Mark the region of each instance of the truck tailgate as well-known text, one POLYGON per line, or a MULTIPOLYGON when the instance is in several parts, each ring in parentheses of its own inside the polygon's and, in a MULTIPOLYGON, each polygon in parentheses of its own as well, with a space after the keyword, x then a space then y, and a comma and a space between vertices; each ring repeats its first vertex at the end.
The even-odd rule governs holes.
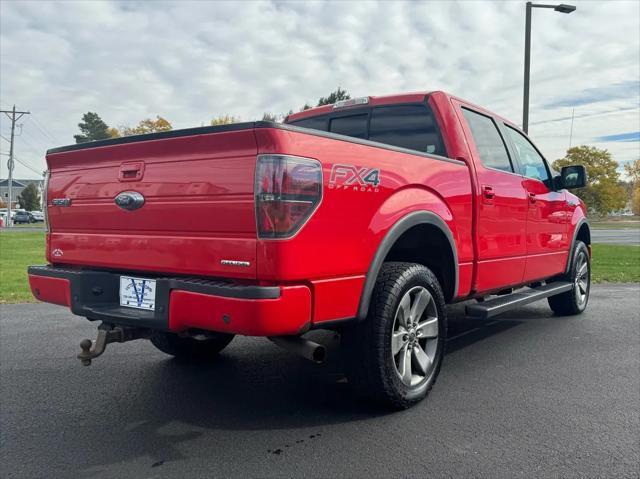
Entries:
POLYGON ((119 143, 101 142, 95 147, 51 150, 46 157, 50 173, 48 192, 48 210, 50 230, 47 251, 47 259, 52 263, 105 267, 127 270, 245 278, 256 278, 256 229, 253 190, 257 149, 253 127, 231 131, 164 137, 119 143), (136 192, 144 196, 144 204, 138 209, 128 210, 116 204, 115 197, 124 192, 136 192))

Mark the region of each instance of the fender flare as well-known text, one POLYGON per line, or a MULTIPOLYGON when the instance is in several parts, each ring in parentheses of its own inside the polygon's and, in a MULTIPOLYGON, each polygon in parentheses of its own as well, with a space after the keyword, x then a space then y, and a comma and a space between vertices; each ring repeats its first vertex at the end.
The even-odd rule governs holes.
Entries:
POLYGON ((579 232, 582 226, 586 224, 589 232, 589 237, 591 237, 589 224, 586 218, 582 217, 576 224, 573 234, 573 236, 569 252, 567 259, 567 263, 565 269, 565 274, 568 274, 573 260, 573 255, 575 246, 579 232))
POLYGON ((357 320, 364 320, 368 313, 371 296, 380 270, 387 255, 399 237, 414 226, 422 224, 428 224, 437 227, 446 237, 450 245, 454 262, 453 293, 451 299, 457 297, 458 285, 458 263, 457 250, 453 235, 444 220, 435 213, 427 211, 416 211, 406 215, 399 220, 391 227, 382 240, 379 245, 367 272, 365 281, 361 295, 357 315, 357 320))

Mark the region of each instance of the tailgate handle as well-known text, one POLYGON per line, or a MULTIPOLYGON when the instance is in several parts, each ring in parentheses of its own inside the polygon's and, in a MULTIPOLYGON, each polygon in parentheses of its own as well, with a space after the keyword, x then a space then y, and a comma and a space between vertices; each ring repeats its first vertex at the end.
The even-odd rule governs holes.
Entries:
POLYGON ((144 172, 144 162, 129 162, 127 163, 122 163, 119 169, 118 180, 122 182, 133 181, 139 181, 142 179, 144 172))

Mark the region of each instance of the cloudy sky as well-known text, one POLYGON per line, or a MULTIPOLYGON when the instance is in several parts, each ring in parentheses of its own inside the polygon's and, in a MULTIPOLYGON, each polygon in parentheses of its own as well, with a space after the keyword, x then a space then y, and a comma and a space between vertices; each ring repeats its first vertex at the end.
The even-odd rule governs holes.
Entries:
MULTIPOLYGON (((264 112, 281 113, 314 102, 340 85, 355 96, 442 89, 482 105, 520 124, 521 120, 524 29, 524 2, 474 1, 385 2, 359 1, 308 2, 296 1, 103 2, 97 1, 53 2, 1 0, 0 5, 0 101, 3 110, 14 105, 33 114, 23 117, 16 141, 16 177, 32 177, 45 168, 44 153, 47 148, 71 143, 82 113, 95 110, 110 126, 133 125, 145 117, 164 116, 177 128, 206 125, 212 117, 227 113, 245 120, 259 119, 264 112)), ((561 158, 569 145, 572 112, 575 108, 572 144, 586 144, 609 149, 619 162, 640 158, 640 1, 577 1, 577 11, 567 16, 548 9, 534 9, 533 22, 530 133, 549 159, 561 158)), ((6 177, 8 142, 0 138, 0 177, 6 177)), ((3 116, 0 125, 1 137, 9 138, 10 122, 3 116)))

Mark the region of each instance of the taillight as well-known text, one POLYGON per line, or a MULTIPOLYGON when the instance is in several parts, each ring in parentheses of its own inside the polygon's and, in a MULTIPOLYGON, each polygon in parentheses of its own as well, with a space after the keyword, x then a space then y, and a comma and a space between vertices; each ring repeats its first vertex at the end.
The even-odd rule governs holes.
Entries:
POLYGON ((42 198, 42 209, 44 216, 44 220, 45 230, 48 234, 50 230, 49 226, 48 203, 48 190, 49 184, 50 172, 48 169, 45 174, 44 184, 42 198))
POLYGON ((322 195, 322 168, 319 162, 311 159, 282 155, 259 155, 257 159, 255 192, 256 200, 256 219, 259 238, 285 238, 294 235, 304 224, 313 213, 320 202, 322 195))

